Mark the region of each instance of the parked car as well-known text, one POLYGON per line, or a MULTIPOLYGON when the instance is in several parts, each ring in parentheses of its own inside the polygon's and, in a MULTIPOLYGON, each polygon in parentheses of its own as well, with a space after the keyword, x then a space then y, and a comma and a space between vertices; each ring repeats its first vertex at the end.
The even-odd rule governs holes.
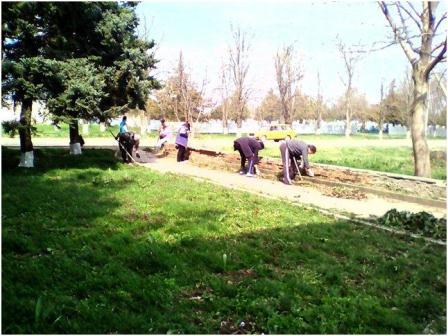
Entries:
POLYGON ((257 131, 254 135, 257 137, 263 140, 272 140, 277 141, 285 139, 291 139, 295 137, 296 137, 297 133, 288 125, 284 124, 278 124, 276 125, 272 125, 267 128, 269 129, 257 131))

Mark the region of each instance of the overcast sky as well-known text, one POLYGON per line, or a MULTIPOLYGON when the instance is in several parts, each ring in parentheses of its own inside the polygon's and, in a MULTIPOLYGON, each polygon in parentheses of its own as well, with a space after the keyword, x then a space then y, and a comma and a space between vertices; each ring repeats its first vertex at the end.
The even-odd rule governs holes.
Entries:
MULTIPOLYGON (((300 86, 305 94, 316 95, 317 71, 320 72, 322 91, 325 99, 330 102, 342 94, 344 89, 339 76, 345 76, 343 62, 335 46, 337 34, 346 45, 363 44, 368 49, 376 42, 386 42, 391 40, 391 30, 387 23, 376 2, 370 1, 254 1, 250 0, 228 1, 153 1, 149 0, 139 4, 137 8, 141 26, 145 21, 151 36, 158 44, 156 56, 160 61, 157 72, 157 77, 165 80, 175 66, 181 49, 187 69, 197 83, 201 83, 206 72, 210 82, 210 91, 219 86, 219 71, 222 60, 226 58, 228 45, 231 41, 230 25, 239 26, 251 36, 249 83, 253 91, 250 101, 252 105, 258 104, 270 88, 276 89, 274 62, 273 58, 278 48, 287 45, 294 44, 305 74, 300 86)), ((388 84, 393 78, 402 79, 409 63, 398 45, 383 50, 364 54, 355 69, 355 87, 366 95, 369 102, 376 103, 379 99, 380 84, 383 78, 388 84)), ((447 9, 444 5, 438 7, 438 14, 447 9)))

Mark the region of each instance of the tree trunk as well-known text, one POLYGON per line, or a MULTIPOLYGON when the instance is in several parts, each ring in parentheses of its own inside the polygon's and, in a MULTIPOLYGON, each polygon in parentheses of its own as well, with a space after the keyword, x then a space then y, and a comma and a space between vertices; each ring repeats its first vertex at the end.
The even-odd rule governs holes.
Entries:
POLYGON ((222 106, 222 112, 223 110, 222 118, 223 134, 228 134, 228 110, 227 103, 223 103, 222 106))
POLYGON ((19 138, 20 136, 20 148, 22 153, 33 151, 33 146, 31 136, 31 128, 32 106, 32 100, 30 99, 23 100, 21 108, 20 121, 19 138))
POLYGON ((383 116, 380 116, 379 124, 378 128, 379 126, 379 139, 382 140, 383 140, 383 131, 384 123, 383 116))
POLYGON ((25 167, 29 168, 34 167, 34 157, 33 146, 31 136, 31 128, 32 106, 32 99, 24 99, 22 102, 20 118, 20 124, 19 133, 20 143, 21 157, 19 167, 25 167))
POLYGON ((431 177, 430 153, 426 138, 426 127, 425 119, 427 108, 427 96, 429 88, 428 82, 424 77, 423 73, 418 68, 413 70, 414 89, 413 93, 414 99, 411 109, 411 134, 413 146, 415 174, 416 176, 427 177, 431 177))
POLYGON ((384 85, 382 81, 381 85, 380 94, 381 94, 380 99, 380 107, 379 124, 378 122, 379 128, 379 139, 382 140, 383 140, 383 133, 384 115, 384 108, 383 104, 384 96, 384 85))
POLYGON ((146 133, 146 128, 147 122, 146 118, 145 113, 143 110, 139 110, 139 120, 140 130, 140 134, 143 135, 146 133))
POLYGON ((291 118, 289 114, 290 113, 286 113, 284 117, 284 123, 290 125, 291 123, 291 118))
POLYGON ((81 148, 81 140, 79 132, 78 120, 76 119, 71 122, 70 121, 69 127, 70 147, 70 154, 74 155, 78 155, 82 153, 81 148))
POLYGON ((351 86, 349 86, 346 96, 346 121, 345 136, 348 137, 350 136, 351 132, 351 86))
POLYGON ((238 115, 236 119, 237 128, 236 132, 236 136, 237 138, 241 137, 242 133, 242 113, 238 112, 238 115))
POLYGON ((316 135, 320 135, 321 131, 322 116, 322 112, 319 106, 318 108, 317 115, 316 126, 315 133, 316 135))
POLYGON ((350 114, 347 109, 346 116, 346 121, 345 136, 348 137, 350 136, 351 132, 351 121, 350 114))

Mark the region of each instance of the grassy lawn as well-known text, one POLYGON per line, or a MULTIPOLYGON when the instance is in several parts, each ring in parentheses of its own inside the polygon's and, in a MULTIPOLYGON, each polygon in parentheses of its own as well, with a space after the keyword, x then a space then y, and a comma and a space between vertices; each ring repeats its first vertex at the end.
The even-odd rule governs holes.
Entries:
MULTIPOLYGON (((37 124, 36 127, 37 131, 35 136, 45 138, 45 137, 56 138, 69 138, 69 128, 68 124, 61 123, 59 129, 52 125, 42 124, 37 124)), ((114 134, 118 134, 118 126, 111 126, 106 128, 106 131, 102 132, 99 124, 89 124, 89 134, 83 134, 82 124, 78 127, 81 135, 85 138, 100 137, 111 137, 109 130, 114 134)), ((141 134, 140 128, 129 127, 129 130, 141 134)), ((154 131, 152 136, 156 136, 154 131)), ((144 137, 148 136, 146 133, 144 137)))
MULTIPOLYGON (((320 163, 379 171, 411 175, 414 173, 414 163, 413 159, 412 148, 406 147, 381 147, 363 147, 351 148, 343 147, 335 147, 319 148, 315 155, 310 156, 310 161, 320 163)), ((438 160, 431 160, 432 173, 432 177, 438 179, 446 179, 446 165, 444 161, 438 160)), ((270 147, 262 154, 271 157, 280 157, 279 149, 270 147)))
POLYGON ((267 199, 168 174, 162 175, 143 168, 129 167, 115 161, 110 150, 86 150, 81 157, 69 157, 64 150, 37 150, 40 168, 29 170, 16 168, 19 153, 3 149, 2 228, 2 333, 232 333, 243 320, 245 332, 302 334, 307 333, 422 333, 425 328, 444 335, 446 331, 446 253, 444 248, 350 223, 338 221, 314 211, 267 199))

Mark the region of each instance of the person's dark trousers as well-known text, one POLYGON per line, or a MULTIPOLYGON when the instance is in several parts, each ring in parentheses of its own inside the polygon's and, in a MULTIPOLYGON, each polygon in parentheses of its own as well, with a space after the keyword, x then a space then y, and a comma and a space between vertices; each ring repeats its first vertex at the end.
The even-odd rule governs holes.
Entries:
POLYGON ((126 157, 128 162, 132 162, 132 159, 128 156, 130 155, 131 157, 133 153, 133 148, 134 146, 132 142, 128 142, 130 143, 126 143, 125 146, 127 153, 129 153, 129 155, 127 155, 126 153, 126 157))
POLYGON ((126 152, 123 147, 120 147, 120 149, 122 157, 123 162, 126 163, 127 161, 127 156, 126 152))
POLYGON ((241 149, 238 149, 239 153, 240 153, 241 161, 241 171, 245 171, 246 158, 241 149))
POLYGON ((185 147, 181 145, 176 145, 178 146, 177 161, 177 162, 181 162, 185 160, 186 149, 185 147))
POLYGON ((238 150, 239 153, 241 158, 241 171, 245 172, 245 168, 246 158, 242 151, 240 146, 239 143, 235 142, 234 143, 234 150, 238 150))
POLYGON ((121 151, 123 162, 130 162, 132 161, 130 157, 128 156, 130 155, 132 155, 133 147, 132 143, 130 143, 124 142, 126 143, 121 143, 120 149, 121 151), (128 154, 129 152, 129 155, 128 154))

